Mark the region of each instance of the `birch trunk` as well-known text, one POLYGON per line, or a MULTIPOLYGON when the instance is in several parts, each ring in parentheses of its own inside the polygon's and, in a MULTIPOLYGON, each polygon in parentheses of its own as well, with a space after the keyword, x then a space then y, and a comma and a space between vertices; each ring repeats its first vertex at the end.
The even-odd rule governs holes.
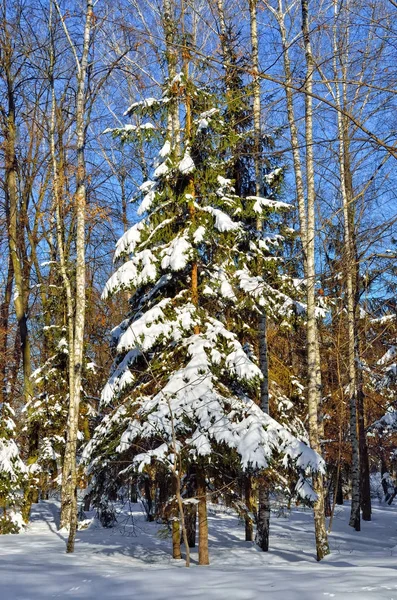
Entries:
POLYGON ((85 310, 85 277, 86 273, 85 258, 86 182, 85 146, 86 142, 85 104, 86 98, 86 84, 88 57, 93 17, 93 0, 87 0, 82 54, 78 76, 78 83, 76 107, 77 166, 76 189, 76 270, 75 305, 74 322, 74 363, 73 367, 74 373, 74 401, 70 402, 68 419, 67 442, 70 447, 70 455, 71 463, 70 467, 71 495, 71 510, 69 536, 67 544, 67 552, 71 554, 74 550, 75 538, 77 527, 77 469, 76 460, 78 427, 84 342, 85 310))
MULTIPOLYGON (((293 90, 293 83, 284 16, 283 0, 278 0, 278 9, 275 14, 279 26, 283 51, 284 70, 286 82, 285 90, 286 98, 288 122, 290 131, 296 190, 302 247, 305 277, 307 268, 306 262, 307 258, 307 219, 303 173, 299 148, 298 129, 296 123, 294 111, 293 90)), ((316 369, 317 387, 319 391, 318 398, 318 412, 319 434, 321 439, 324 434, 324 430, 322 414, 321 389, 322 389, 321 379, 320 354, 318 333, 316 335, 315 345, 316 359, 316 369)))
MULTIPOLYGON (((322 428, 319 416, 321 402, 321 377, 319 343, 315 307, 315 215, 314 210, 315 198, 313 144, 313 120, 312 97, 314 65, 310 39, 308 17, 308 0, 301 0, 302 20, 302 28, 304 41, 306 66, 305 95, 306 170, 307 197, 306 201, 299 139, 294 107, 292 70, 289 55, 283 0, 278 0, 277 11, 273 11, 279 27, 283 51, 284 72, 286 83, 285 89, 288 121, 290 130, 296 192, 302 244, 303 262, 306 282, 307 322, 306 340, 307 344, 309 435, 311 447, 321 455, 320 432, 322 428)), ((318 497, 314 505, 314 517, 317 560, 320 560, 329 553, 329 548, 325 522, 324 484, 322 473, 313 475, 313 488, 318 497)))
MULTIPOLYGON (((308 0, 301 0, 303 41, 304 41, 306 67, 305 94, 306 173, 307 197, 306 244, 307 316, 307 346, 309 433, 311 447, 321 455, 321 448, 319 434, 319 398, 320 394, 318 364, 318 336, 316 316, 315 285, 316 280, 315 259, 315 193, 314 170, 313 141, 313 104, 312 100, 314 63, 312 52, 309 29, 308 0)), ((320 472, 313 476, 313 487, 317 497, 314 507, 315 535, 316 539, 317 560, 320 560, 329 553, 328 539, 325 525, 323 476, 320 472)))
POLYGON ((66 434, 66 447, 63 471, 63 483, 64 491, 62 495, 63 511, 69 518, 69 535, 67 543, 67 552, 72 553, 74 549, 77 526, 77 467, 76 463, 79 414, 84 341, 85 309, 85 232, 86 210, 86 171, 85 156, 86 134, 86 113, 85 108, 88 58, 93 20, 93 0, 86 0, 85 9, 85 18, 81 58, 79 59, 58 4, 57 0, 53 0, 58 12, 67 38, 76 61, 77 75, 76 120, 76 146, 77 160, 75 206, 76 232, 75 238, 76 246, 74 302, 73 331, 73 339, 68 338, 72 345, 69 349, 73 356, 73 361, 71 365, 72 381, 69 380, 69 397, 68 418, 66 434))

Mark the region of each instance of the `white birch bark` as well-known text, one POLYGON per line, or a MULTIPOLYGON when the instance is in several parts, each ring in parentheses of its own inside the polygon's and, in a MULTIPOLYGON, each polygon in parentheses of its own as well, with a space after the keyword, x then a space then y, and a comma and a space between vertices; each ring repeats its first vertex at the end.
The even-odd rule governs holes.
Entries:
POLYGON ((76 200, 76 276, 74 330, 74 402, 70 403, 67 442, 70 446, 71 458, 71 478, 72 500, 69 536, 67 546, 67 553, 73 552, 77 527, 77 467, 76 462, 77 442, 83 356, 85 316, 85 277, 86 273, 85 256, 86 189, 85 185, 86 173, 85 155, 86 133, 85 110, 87 69, 93 14, 93 0, 87 0, 82 54, 78 76, 78 84, 76 108, 77 163, 76 200))
MULTIPOLYGON (((285 9, 283 0, 277 0, 277 11, 267 5, 274 15, 277 21, 282 41, 287 113, 290 132, 296 191, 303 255, 303 260, 306 283, 307 321, 307 338, 309 435, 311 447, 321 455, 320 433, 322 426, 320 422, 321 384, 320 355, 316 315, 315 288, 315 197, 313 139, 313 109, 312 104, 314 63, 311 46, 308 21, 308 0, 301 0, 302 26, 304 41, 306 69, 305 90, 306 181, 306 199, 297 123, 295 116, 293 90, 294 88, 285 21, 285 9)), ((313 476, 313 488, 317 495, 317 500, 314 505, 314 515, 317 561, 329 553, 329 547, 325 521, 323 476, 319 473, 313 476)))
MULTIPOLYGON (((319 369, 318 334, 316 316, 315 284, 316 280, 315 257, 315 192, 314 169, 313 140, 313 81, 314 65, 309 28, 308 0, 301 0, 302 18, 302 28, 305 52, 306 71, 305 90, 306 181, 307 211, 306 230, 307 234, 306 245, 306 278, 307 300, 307 346, 308 382, 309 437, 312 448, 321 455, 321 449, 319 431, 319 415, 320 393, 319 380, 320 376, 319 369)), ((314 513, 317 559, 320 560, 329 553, 328 537, 325 524, 323 475, 318 473, 313 476, 313 484, 317 499, 314 505, 314 513)))
MULTIPOLYGON (((288 120, 291 138, 291 143, 298 208, 299 221, 304 263, 304 268, 306 271, 307 249, 307 219, 303 173, 299 148, 298 129, 295 118, 294 110, 293 89, 293 82, 286 28, 285 25, 283 0, 278 0, 278 6, 277 11, 273 11, 278 23, 282 42, 284 71, 286 82, 285 89, 288 120)), ((323 424, 321 404, 321 391, 322 387, 321 382, 320 353, 318 334, 316 337, 315 345, 316 353, 316 368, 317 386, 319 391, 318 398, 318 409, 319 435, 323 438, 323 424)))
POLYGON ((77 526, 77 468, 76 461, 78 428, 84 341, 85 311, 85 277, 86 273, 85 258, 86 187, 86 171, 85 156, 86 134, 86 115, 85 111, 88 58, 93 20, 93 0, 86 0, 85 9, 85 19, 81 57, 79 59, 58 5, 57 0, 53 0, 61 19, 63 27, 76 61, 77 75, 76 122, 76 139, 77 161, 75 203, 76 227, 76 244, 75 277, 73 331, 72 347, 68 349, 73 353, 73 363, 71 367, 74 379, 70 382, 68 417, 66 436, 66 447, 63 474, 63 486, 66 486, 66 491, 61 500, 70 504, 69 521, 69 536, 67 544, 67 553, 73 553, 77 526))

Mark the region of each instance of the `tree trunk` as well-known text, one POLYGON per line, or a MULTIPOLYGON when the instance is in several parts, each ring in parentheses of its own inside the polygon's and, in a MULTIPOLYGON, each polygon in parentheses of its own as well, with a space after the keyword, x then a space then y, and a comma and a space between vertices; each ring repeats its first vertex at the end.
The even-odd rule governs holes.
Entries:
MULTIPOLYGON (((261 549, 266 552, 269 550, 270 522, 270 500, 268 483, 265 474, 259 479, 258 486, 258 506, 256 542, 261 549)), ((267 326, 265 312, 259 318, 259 333, 258 337, 259 347, 259 363, 263 378, 261 382, 261 390, 260 404, 264 413, 269 414, 269 399, 268 376, 268 361, 267 338, 267 326)))
POLYGON ((331 481, 329 486, 325 495, 325 517, 331 517, 332 511, 331 497, 332 491, 332 481, 331 481))
MULTIPOLYGON (((329 533, 331 532, 335 510, 337 502, 337 495, 339 491, 339 487, 341 468, 341 462, 340 449, 339 454, 337 466, 334 486, 333 495, 332 505, 329 517, 328 532, 329 533)), ((342 498, 342 504, 343 502, 343 496, 342 498)))
MULTIPOLYGON (((23 390, 25 405, 29 406, 33 397, 30 341, 28 333, 28 319, 27 315, 28 307, 30 266, 28 261, 25 240, 25 231, 28 223, 27 212, 27 203, 20 200, 18 189, 18 169, 16 149, 17 130, 15 108, 15 92, 11 64, 12 49, 8 47, 9 59, 3 67, 7 89, 7 112, 4 130, 5 145, 4 149, 5 157, 5 200, 7 216, 9 253, 14 281, 14 304, 18 328, 18 335, 15 342, 21 344, 16 355, 15 375, 17 375, 21 354, 23 371, 23 390)), ((34 498, 35 488, 33 482, 34 478, 30 473, 24 485, 24 497, 23 508, 25 523, 29 518, 31 505, 34 498)), ((29 449, 28 464, 34 463, 37 459, 37 447, 32 444, 31 438, 32 432, 28 431, 29 449)))
MULTIPOLYGON (((181 515, 177 501, 175 508, 173 506, 172 513, 172 557, 176 560, 182 560, 181 545, 181 532, 180 519, 181 515)), ((172 481, 172 485, 175 496, 178 501, 178 489, 180 486, 180 480, 175 470, 175 475, 172 481)), ((180 495, 180 488, 179 493, 180 495)))
MULTIPOLYGON (((185 504, 185 517, 187 534, 188 542, 190 548, 194 548, 196 543, 197 512, 197 507, 195 502, 185 504)), ((190 498, 195 500, 196 494, 196 478, 193 469, 190 469, 188 475, 186 487, 186 495, 188 499, 190 498)))
POLYGON ((244 500, 247 511, 245 515, 245 541, 254 541, 253 530, 253 521, 251 516, 253 507, 252 486, 252 479, 250 475, 244 475, 244 500))
MULTIPOLYGON (((73 303, 71 282, 67 271, 62 229, 62 223, 61 200, 62 191, 60 183, 58 179, 58 170, 55 152, 54 132, 52 129, 51 134, 51 151, 53 163, 53 198, 56 217, 56 226, 60 268, 66 299, 66 322, 68 334, 68 374, 69 404, 75 404, 74 393, 74 378, 75 374, 74 367, 74 307, 73 303)), ((60 528, 68 527, 70 522, 72 502, 71 464, 73 460, 73 447, 67 442, 63 459, 62 470, 61 505, 60 524, 60 528)), ((55 97, 53 97, 53 116, 55 119, 55 97)))
POLYGON ((27 323, 27 297, 28 291, 26 287, 27 283, 24 279, 23 266, 26 262, 26 256, 20 256, 21 245, 19 241, 24 234, 24 229, 26 225, 26 216, 19 214, 18 199, 16 143, 15 99, 14 84, 11 72, 11 66, 7 65, 5 72, 7 87, 7 97, 8 105, 5 132, 5 188, 6 204, 9 213, 8 226, 9 250, 14 278, 14 305, 19 329, 23 368, 24 395, 26 404, 33 398, 33 390, 31 378, 31 357, 27 323))
POLYGON ((6 387, 7 377, 8 349, 8 337, 9 315, 11 301, 13 277, 13 268, 11 254, 9 254, 8 261, 8 265, 6 282, 3 301, 0 307, 0 405, 4 403, 7 399, 7 385, 6 387))
MULTIPOLYGON (((55 88, 53 75, 55 51, 53 38, 51 36, 50 59, 50 74, 51 96, 52 103, 51 110, 50 137, 50 150, 52 163, 53 203, 55 215, 57 244, 58 248, 60 269, 66 298, 66 320, 68 335, 68 381, 69 401, 68 428, 70 417, 70 407, 75 405, 75 385, 74 380, 75 376, 74 341, 74 308, 72 286, 67 267, 67 262, 64 244, 63 233, 62 202, 63 192, 59 174, 59 170, 63 165, 61 160, 61 167, 58 165, 55 142, 56 114, 56 105, 55 88)), ((73 492, 71 476, 73 457, 73 446, 67 442, 67 436, 62 466, 61 507, 59 528, 65 528, 70 527, 73 492)), ((52 3, 50 9, 50 29, 52 22, 52 3)))
POLYGON ((360 382, 358 389, 357 400, 358 418, 359 440, 360 472, 360 477, 361 487, 360 492, 362 516, 364 521, 371 521, 372 508, 371 503, 370 480, 369 459, 367 442, 364 421, 364 395, 362 387, 362 382, 360 382))
POLYGON ((189 548, 194 548, 196 544, 196 531, 197 513, 196 504, 187 504, 185 510, 185 516, 187 535, 189 548))
POLYGON ((133 503, 137 503, 138 501, 138 491, 137 487, 136 482, 132 481, 130 485, 130 502, 133 503))
POLYGON ((172 521, 172 534, 173 554, 173 558, 178 560, 182 559, 181 548, 181 538, 179 518, 174 517, 172 521))
MULTIPOLYGON (((318 415, 320 391, 319 384, 317 340, 318 333, 317 329, 315 287, 316 278, 315 261, 315 193, 314 170, 313 141, 313 110, 312 101, 314 62, 312 52, 309 29, 308 0, 301 0, 302 16, 302 28, 305 51, 306 68, 305 95, 306 174, 307 186, 306 256, 307 326, 308 399, 309 423, 309 434, 311 447, 320 455, 321 449, 319 435, 319 419, 318 415)), ((329 548, 325 522, 323 475, 319 472, 313 476, 313 489, 317 496, 314 506, 314 514, 317 560, 320 560, 329 553, 329 548)))
POLYGON ((385 502, 386 501, 388 500, 389 494, 388 485, 386 480, 384 477, 385 474, 388 473, 388 467, 387 467, 385 459, 383 450, 380 451, 382 452, 381 459, 381 483, 384 495, 385 502))
MULTIPOLYGON (((174 427, 172 423, 172 427, 173 447, 175 452, 174 457, 175 455, 174 472, 173 470, 176 492, 176 496, 179 512, 180 521, 182 529, 182 536, 185 547, 186 558, 185 562, 187 567, 191 566, 190 565, 190 549, 188 541, 184 509, 183 505, 183 501, 181 493, 181 482, 180 473, 177 466, 178 461, 180 465, 180 456, 176 450, 176 441, 174 427)), ((173 417, 172 422, 173 424, 173 417)), ((180 534, 179 539, 180 541, 180 534)))
POLYGON ((363 520, 367 521, 371 521, 371 514, 370 477, 368 448, 366 435, 364 418, 365 410, 365 400, 362 369, 361 364, 361 350, 360 337, 358 329, 360 290, 360 284, 359 261, 356 237, 355 215, 353 183, 351 168, 348 131, 349 129, 349 124, 346 119, 343 126, 344 144, 344 164, 349 222, 349 229, 351 240, 351 251, 354 264, 353 280, 354 290, 355 344, 356 394, 358 429, 358 438, 360 469, 360 502, 363 520))
MULTIPOLYGON (((340 115, 343 141, 343 163, 350 237, 351 241, 351 258, 354 263, 352 276, 353 280, 355 331, 355 357, 356 379, 356 397, 358 428, 358 437, 360 468, 360 501, 363 520, 370 521, 371 517, 370 477, 368 448, 364 422, 365 406, 365 400, 361 362, 361 352, 360 335, 358 330, 360 294, 360 264, 356 236, 355 207, 350 148, 350 123, 346 115, 340 115)), ((348 60, 345 56, 342 66, 342 89, 344 106, 348 106, 347 87, 347 70, 348 60)), ((349 35, 347 23, 345 37, 349 35)))
POLYGON ((8 378, 7 386, 9 389, 9 393, 12 397, 17 394, 17 387, 18 373, 21 360, 20 330, 17 328, 13 342, 12 363, 9 370, 10 370, 8 378))
POLYGON ((199 541, 198 545, 199 565, 209 565, 208 535, 208 523, 207 514, 206 491, 205 475, 201 468, 197 468, 197 485, 198 507, 198 531, 199 541))
POLYGON ((259 481, 258 504, 257 531, 257 536, 256 540, 259 547, 264 551, 269 551, 270 516, 270 510, 269 491, 265 481, 259 481))
MULTIPOLYGON (((315 308, 315 262, 314 258, 315 244, 315 214, 314 210, 315 198, 313 145, 313 119, 312 96, 314 63, 312 53, 309 29, 308 6, 307 0, 301 0, 302 18, 302 27, 305 51, 306 70, 305 87, 305 117, 307 201, 305 199, 302 164, 300 154, 300 145, 294 110, 293 94, 291 85, 293 84, 284 14, 283 0, 278 0, 278 7, 275 14, 279 26, 283 49, 284 71, 286 82, 285 90, 287 105, 287 112, 291 139, 296 191, 304 262, 305 280, 306 278, 307 324, 306 339, 307 345, 309 434, 311 447, 321 455, 321 450, 319 430, 319 412, 321 396, 321 373, 319 367, 319 344, 315 308)), ((325 523, 323 474, 319 473, 313 476, 313 489, 317 496, 317 500, 314 504, 314 516, 317 560, 320 560, 329 553, 329 547, 325 523)))
POLYGON ((343 479, 342 470, 340 469, 337 483, 336 496, 336 504, 340 505, 344 505, 343 490, 343 479))
POLYGON ((69 530, 69 536, 67 544, 67 553, 73 553, 77 526, 77 468, 76 461, 78 428, 84 343, 85 309, 85 277, 86 273, 85 258, 86 185, 86 166, 85 159, 86 129, 87 125, 85 115, 87 68, 93 18, 93 0, 86 0, 86 8, 81 60, 77 56, 76 49, 72 42, 63 17, 60 12, 59 5, 55 2, 64 29, 76 61, 77 73, 76 122, 76 144, 77 162, 75 204, 76 228, 75 289, 74 297, 73 340, 73 347, 68 349, 73 352, 73 364, 71 370, 74 380, 69 390, 69 403, 66 439, 65 465, 63 471, 65 491, 62 498, 63 503, 70 507, 69 530))
MULTIPOLYGON (((354 288, 355 268, 354 255, 352 245, 352 230, 349 209, 349 199, 347 195, 345 165, 345 140, 343 128, 342 114, 339 109, 337 112, 340 180, 344 225, 344 244, 345 248, 344 265, 346 285, 346 300, 348 332, 348 386, 350 417, 350 438, 352 450, 352 491, 351 514, 349 523, 356 531, 360 531, 360 471, 359 450, 357 432, 357 392, 356 369, 356 332, 355 309, 355 297, 354 288)), ((339 70, 337 66, 337 59, 338 43, 336 33, 336 22, 338 15, 337 2, 334 0, 334 59, 335 97, 336 107, 341 110, 341 97, 339 85, 339 70)))

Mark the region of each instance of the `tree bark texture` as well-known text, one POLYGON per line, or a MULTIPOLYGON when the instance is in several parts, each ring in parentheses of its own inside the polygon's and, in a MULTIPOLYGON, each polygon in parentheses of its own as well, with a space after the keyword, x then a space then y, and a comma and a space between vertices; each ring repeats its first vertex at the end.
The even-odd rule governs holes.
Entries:
POLYGON ((26 250, 24 243, 20 243, 23 236, 26 223, 26 205, 19 211, 18 190, 18 169, 16 151, 16 139, 17 131, 15 109, 15 94, 13 77, 11 71, 11 65, 7 64, 5 68, 5 73, 7 88, 7 117, 5 131, 5 186, 6 204, 9 216, 8 223, 9 252, 11 257, 14 280, 14 306, 19 329, 23 368, 24 394, 26 404, 33 398, 33 388, 31 378, 31 359, 30 342, 28 334, 27 317, 27 298, 28 292, 24 275, 23 267, 26 262, 26 255, 22 256, 26 250))
MULTIPOLYGON (((313 104, 312 100, 314 63, 312 52, 309 27, 308 0, 301 0, 303 41, 304 41, 306 67, 305 94, 306 173, 307 189, 306 253, 307 327, 308 396, 309 428, 310 446, 320 455, 321 449, 319 435, 319 417, 318 413, 320 392, 319 385, 317 340, 318 334, 316 316, 315 284, 316 280, 315 261, 315 191, 313 145, 313 104)), ((329 552, 329 548, 325 522, 324 501, 324 485, 322 473, 318 472, 313 477, 313 489, 317 496, 314 506, 314 516, 317 560, 322 560, 329 552)))
MULTIPOLYGON (((346 188, 345 157, 345 140, 343 130, 342 114, 338 110, 337 115, 338 128, 340 183, 341 189, 344 229, 344 264, 346 287, 345 293, 347 313, 348 337, 348 387, 350 418, 350 439, 352 451, 352 491, 351 514, 349 523, 356 531, 360 531, 360 471, 359 450, 357 430, 357 391, 356 368, 356 332, 354 284, 355 270, 355 264, 352 243, 352 231, 349 210, 349 201, 346 188)), ((335 98, 337 107, 341 109, 341 95, 338 81, 339 75, 339 70, 337 66, 337 38, 336 34, 337 2, 334 0, 334 14, 335 18, 334 33, 334 73, 336 82, 335 89, 335 98)))
POLYGON ((76 232, 75 236, 76 248, 73 331, 73 350, 73 364, 71 368, 74 379, 69 392, 69 402, 63 475, 63 485, 66 491, 62 495, 63 504, 71 509, 67 511, 69 518, 69 535, 67 543, 67 553, 73 553, 77 526, 77 466, 76 461, 79 414, 81 390, 81 383, 84 343, 85 311, 86 300, 85 295, 85 280, 86 276, 85 253, 86 193, 86 165, 85 160, 86 130, 87 126, 85 109, 88 61, 93 20, 93 0, 86 0, 85 9, 85 18, 81 58, 79 59, 56 0, 55 4, 76 61, 77 73, 76 122, 76 145, 77 159, 75 203, 76 232))
POLYGON ((181 544, 180 539, 181 541, 180 526, 179 519, 175 517, 172 521, 172 534, 173 554, 173 558, 178 560, 182 559, 181 548, 181 544))
POLYGON ((199 565, 209 565, 208 535, 208 522, 207 513, 206 490, 206 485, 204 472, 201 468, 197 468, 197 485, 198 507, 198 535, 199 539, 198 548, 199 565))
POLYGON ((356 392, 357 415, 358 425, 358 437, 360 468, 360 502, 363 520, 370 521, 372 511, 370 489, 370 477, 368 449, 364 418, 365 410, 365 400, 363 376, 361 361, 361 349, 359 325, 360 280, 359 265, 359 260, 356 235, 355 212, 353 182, 351 166, 349 142, 349 124, 345 118, 343 125, 344 153, 344 170, 351 242, 351 250, 354 263, 353 281, 354 291, 355 345, 356 392))
MULTIPOLYGON (((305 98, 306 167, 307 191, 307 201, 305 201, 304 182, 297 123, 295 117, 293 91, 291 86, 293 82, 285 22, 283 0, 278 0, 278 6, 276 14, 281 36, 283 49, 284 71, 287 85, 285 89, 287 105, 287 113, 291 138, 296 191, 304 262, 305 277, 307 282, 306 294, 307 306, 307 330, 306 334, 308 371, 308 394, 309 434, 311 447, 321 455, 319 411, 321 398, 321 372, 319 366, 319 344, 315 308, 315 264, 314 260, 315 244, 315 216, 314 209, 315 197, 313 147, 313 120, 312 97, 314 64, 310 40, 308 17, 308 1, 301 1, 302 17, 302 27, 304 40, 306 65, 305 98)), ((313 477, 313 489, 317 496, 317 500, 314 505, 314 515, 317 561, 329 553, 329 548, 325 522, 324 497, 324 487, 323 476, 319 473, 313 477)))

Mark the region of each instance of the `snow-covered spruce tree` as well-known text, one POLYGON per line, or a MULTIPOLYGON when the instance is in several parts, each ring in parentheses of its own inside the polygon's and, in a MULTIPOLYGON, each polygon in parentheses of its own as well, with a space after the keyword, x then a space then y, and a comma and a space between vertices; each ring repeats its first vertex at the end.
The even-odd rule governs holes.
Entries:
POLYGON ((252 328, 259 306, 265 306, 270 316, 294 312, 296 305, 282 289, 288 287, 279 271, 279 260, 272 250, 280 244, 280 235, 268 235, 256 229, 255 216, 270 217, 272 212, 288 208, 284 203, 255 196, 241 198, 236 195, 232 180, 225 177, 228 166, 224 151, 228 143, 226 127, 214 98, 206 91, 199 91, 184 74, 178 74, 168 86, 161 100, 148 99, 131 106, 127 114, 138 112, 154 119, 169 104, 171 94, 190 100, 185 105, 186 129, 181 155, 167 136, 163 140, 153 178, 140 186, 142 200, 138 209, 141 218, 117 243, 116 260, 124 261, 105 286, 104 297, 126 290, 131 292, 131 312, 123 323, 113 331, 116 356, 111 376, 102 394, 102 405, 114 407, 97 429, 85 453, 97 475, 115 453, 124 454, 140 470, 154 462, 165 466, 179 481, 191 465, 195 468, 199 501, 199 562, 208 563, 205 472, 216 456, 229 455, 239 461, 241 469, 256 472, 267 468, 277 456, 300 472, 297 485, 302 496, 311 496, 311 491, 304 478, 305 469, 320 469, 321 461, 314 452, 261 410, 257 404, 261 373, 248 347, 255 334, 252 328))
POLYGON ((396 325, 396 315, 388 311, 385 315, 383 306, 380 310, 376 299, 372 308, 377 310, 382 315, 371 319, 368 337, 375 352, 371 362, 365 365, 365 371, 367 387, 367 393, 376 398, 375 411, 372 409, 369 415, 372 422, 369 429, 369 440, 372 444, 372 455, 377 457, 381 478, 385 501, 392 503, 397 491, 397 480, 395 476, 397 469, 397 453, 395 449, 397 440, 397 405, 396 400, 397 366, 396 362, 397 348, 396 325))
MULTIPOLYGON (((46 340, 42 363, 31 375, 34 383, 35 395, 25 406, 26 420, 24 431, 28 434, 30 447, 27 462, 29 485, 25 486, 23 517, 28 522, 31 504, 42 498, 47 498, 49 493, 60 488, 62 476, 62 466, 66 446, 65 431, 67 422, 69 357, 66 327, 55 324, 63 314, 64 305, 58 297, 50 307, 52 324, 43 327, 46 340)), ((89 420, 96 412, 86 397, 98 396, 98 374, 86 348, 82 370, 81 402, 79 411, 78 452, 83 441, 87 442, 90 436, 90 425, 89 420)))
POLYGON ((35 497, 31 499, 36 503, 40 493, 46 495, 50 488, 57 487, 57 482, 65 447, 65 431, 67 416, 67 391, 68 363, 68 352, 67 343, 65 338, 66 332, 64 328, 53 325, 48 327, 51 332, 50 345, 47 349, 49 356, 45 362, 33 372, 32 377, 35 384, 36 395, 26 407, 29 431, 34 431, 37 439, 35 455, 31 457, 30 472, 35 475, 37 481, 35 497))
POLYGON ((0 533, 4 534, 11 533, 18 533, 22 524, 22 517, 20 512, 22 507, 22 488, 26 473, 26 467, 21 458, 18 447, 14 440, 16 427, 14 420, 15 415, 13 410, 8 403, 3 403, 0 408, 0 507, 1 511, 0 520, 0 533))

